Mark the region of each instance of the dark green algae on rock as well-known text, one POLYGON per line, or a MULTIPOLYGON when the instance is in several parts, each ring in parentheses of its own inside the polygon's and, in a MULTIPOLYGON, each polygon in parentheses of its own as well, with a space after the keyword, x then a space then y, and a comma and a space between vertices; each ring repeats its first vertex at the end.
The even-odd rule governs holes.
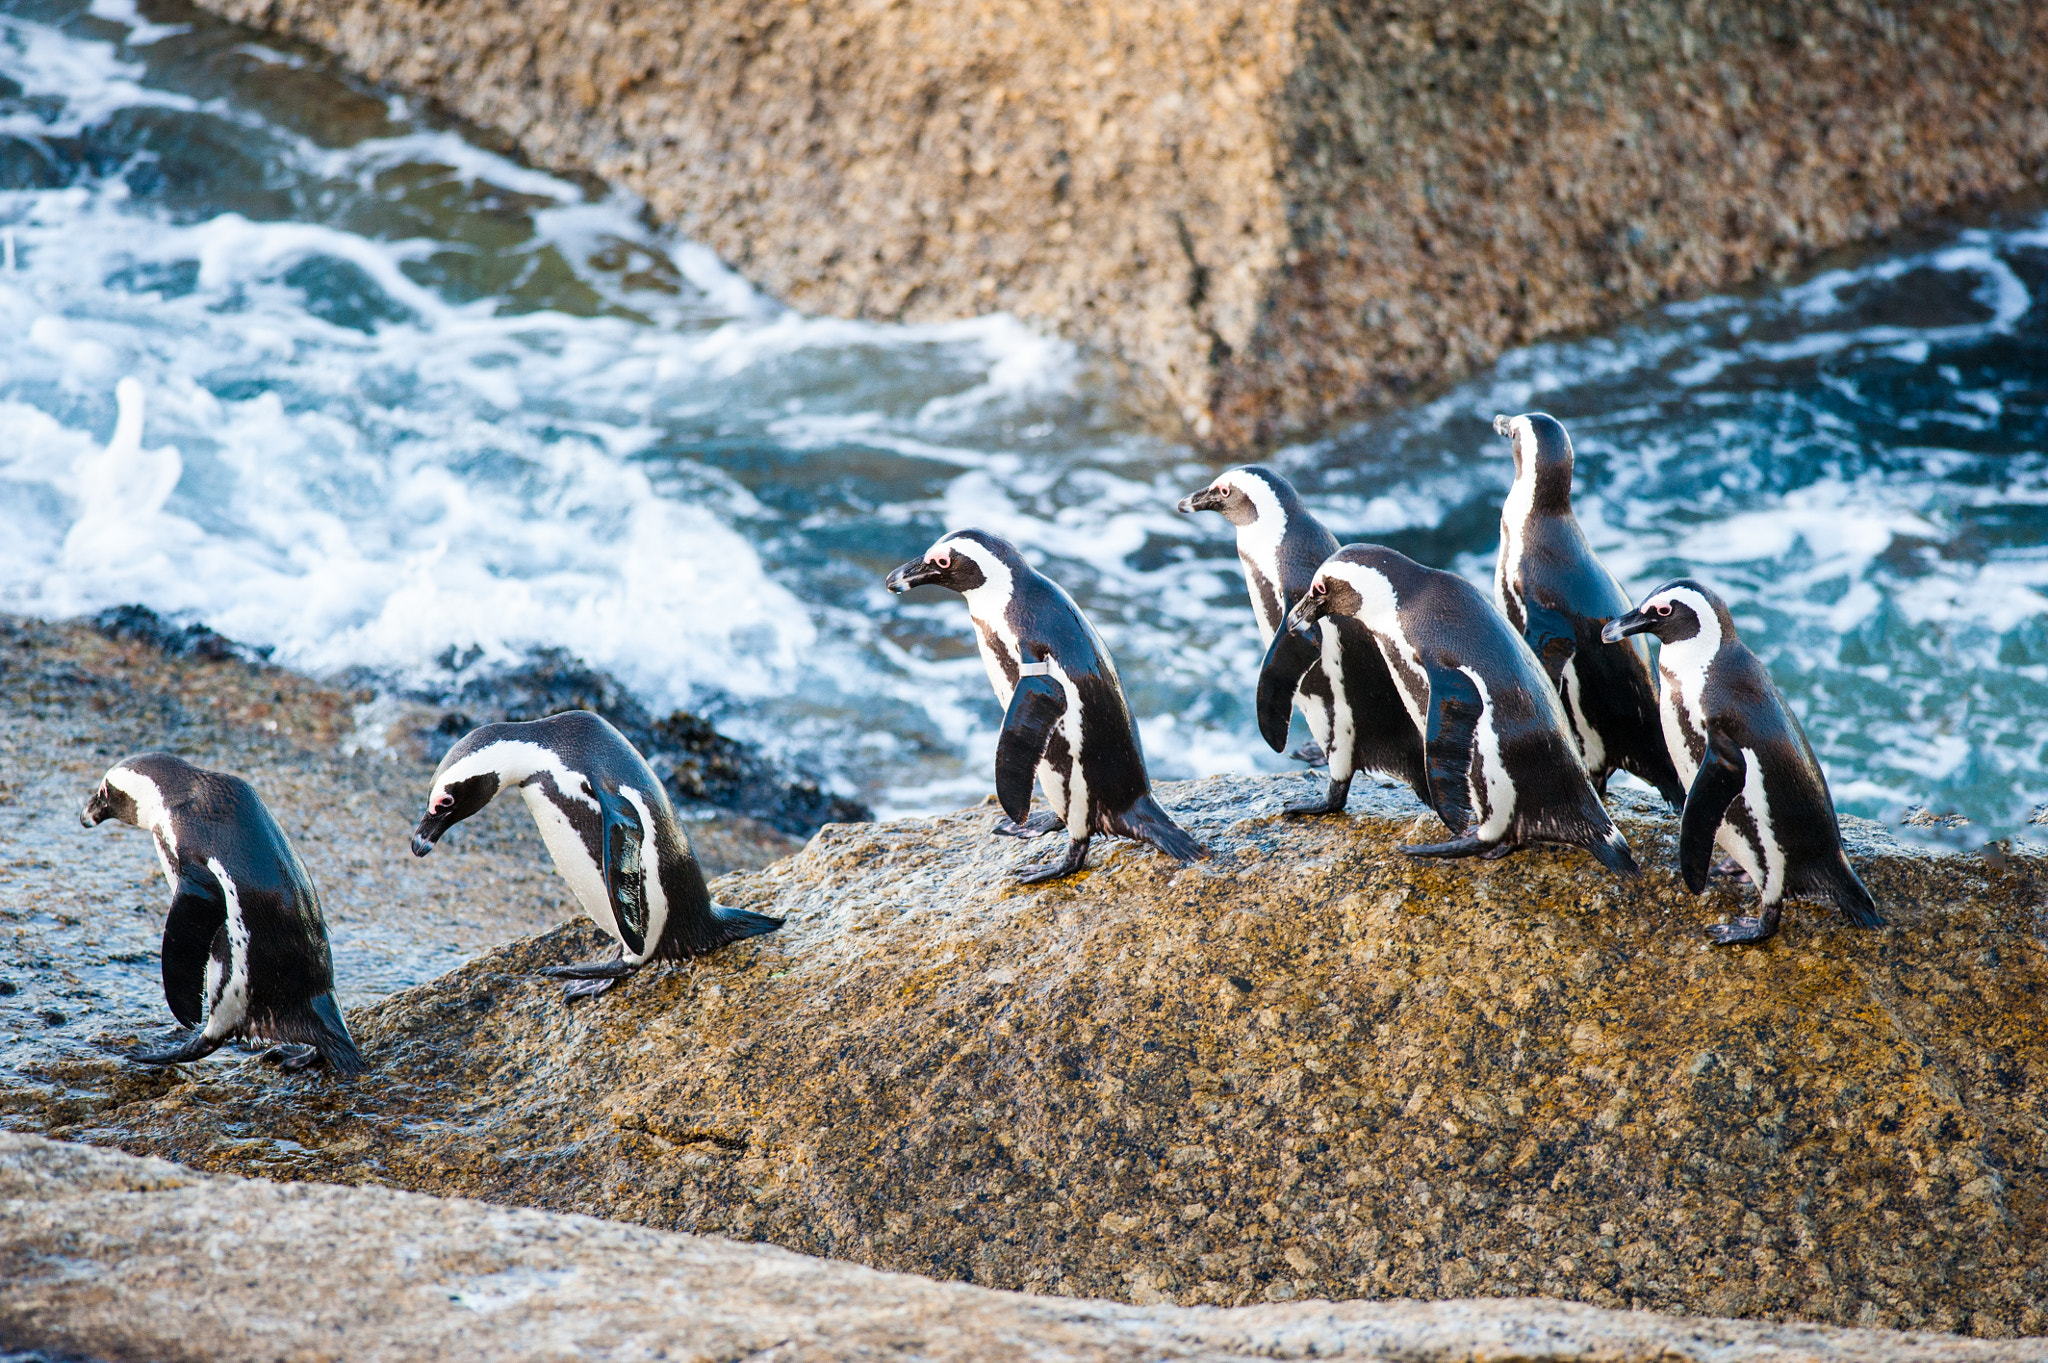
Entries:
POLYGON ((1084 876, 1028 891, 1008 882, 1018 860, 1051 850, 988 837, 995 810, 825 829, 796 857, 715 882, 721 900, 789 918, 783 931, 693 965, 653 970, 574 1008, 532 970, 599 950, 601 938, 582 921, 516 942, 349 1018, 374 1071, 358 1083, 219 1067, 55 1133, 221 1171, 403 1187, 759 1240, 867 1264, 1032 1291, 1186 1303, 1540 1294, 1608 1305, 2007 1335, 2044 1333, 2044 1069, 2042 895, 2036 867, 1913 852, 1858 824, 1851 849, 1891 926, 1858 932, 1817 906, 1795 905, 1777 938, 1757 948, 1709 949, 1703 928, 1749 893, 1728 884, 1697 900, 1671 874, 1673 824, 1642 806, 1619 818, 1649 874, 1622 883, 1577 851, 1533 850, 1498 863, 1416 863, 1392 850, 1435 822, 1403 793, 1361 792, 1347 817, 1299 823, 1276 817, 1298 778, 1220 778, 1161 787, 1162 800, 1218 853, 1194 868, 1105 839, 1084 876))

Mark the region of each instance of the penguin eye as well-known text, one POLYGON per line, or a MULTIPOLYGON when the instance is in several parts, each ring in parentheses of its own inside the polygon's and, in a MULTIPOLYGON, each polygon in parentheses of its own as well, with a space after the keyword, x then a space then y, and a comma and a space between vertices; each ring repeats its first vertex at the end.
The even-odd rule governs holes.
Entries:
POLYGON ((1668 603, 1660 603, 1653 607, 1654 612, 1658 615, 1664 617, 1669 617, 1673 612, 1672 604, 1668 603))
POLYGON ((1311 590, 1315 594, 1319 595, 1326 594, 1327 589, 1327 585, 1322 579, 1318 578, 1312 584, 1311 590))
POLYGON ((934 566, 943 569, 950 567, 950 553, 941 551, 929 556, 927 561, 934 566))
POLYGON ((432 806, 432 811, 437 813, 442 812, 451 807, 454 802, 452 795, 445 792, 434 799, 432 806))

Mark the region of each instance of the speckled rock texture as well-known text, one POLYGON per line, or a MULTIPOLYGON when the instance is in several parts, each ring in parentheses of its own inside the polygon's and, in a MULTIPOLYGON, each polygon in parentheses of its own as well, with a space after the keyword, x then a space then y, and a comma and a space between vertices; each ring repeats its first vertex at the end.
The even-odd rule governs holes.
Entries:
POLYGON ((2048 57, 2048 7, 2031 0, 1633 0, 1432 0, 1399 6, 1378 0, 609 0, 199 0, 207 9, 329 48, 362 74, 426 95, 509 138, 539 164, 590 171, 642 194, 653 210, 801 309, 840 315, 923 321, 1006 309, 1049 325, 1121 363, 1136 394, 1170 422, 1223 447, 1273 441, 1461 374, 1518 342, 1615 320, 1653 301, 1728 286, 1899 227, 1917 213, 2039 184, 2048 165, 2048 109, 2037 95, 2048 57))
POLYGON ((777 1249, 567 1216, 392 1192, 200 1176, 172 1164, 0 1133, 0 1350, 34 1348, 69 1357, 154 1358, 233 1363, 447 1359, 770 1360, 774 1363, 884 1356, 933 1360, 1098 1360, 1399 1359, 1411 1362, 1598 1360, 1602 1363, 1837 1363, 1881 1357, 1906 1363, 1986 1363, 2048 1360, 2048 1340, 1986 1342, 1927 1335, 1677 1318, 1548 1302, 1484 1301, 1266 1305, 1228 1310, 1130 1306, 1003 1293, 815 1259, 777 1249))
POLYGON ((721 900, 789 918, 785 929, 689 967, 652 969, 598 1000, 569 1005, 535 967, 595 955, 603 939, 582 923, 514 943, 350 1017, 373 1072, 359 1083, 224 1066, 52 1133, 224 1172, 394 1186, 706 1232, 994 1287, 1189 1305, 1320 1299, 1542 1294, 1609 1306, 2011 1336, 2048 1333, 2043 895, 2035 863, 1919 855, 1855 825, 1851 851, 1892 925, 1860 932, 1802 904, 1768 945, 1710 950, 1703 930, 1751 893, 1724 882, 1699 901, 1676 882, 1670 819, 1630 806, 1617 817, 1651 873, 1625 885, 1578 851, 1534 850, 1497 863, 1416 863, 1392 850, 1435 826, 1405 792, 1356 791, 1350 816, 1302 823, 1276 816, 1300 778, 1221 778, 1161 786, 1161 800, 1219 855, 1185 870, 1137 845, 1103 840, 1082 877, 1031 890, 1010 882, 1016 866, 1054 850, 990 837, 995 810, 827 829, 796 857, 714 883, 721 900))

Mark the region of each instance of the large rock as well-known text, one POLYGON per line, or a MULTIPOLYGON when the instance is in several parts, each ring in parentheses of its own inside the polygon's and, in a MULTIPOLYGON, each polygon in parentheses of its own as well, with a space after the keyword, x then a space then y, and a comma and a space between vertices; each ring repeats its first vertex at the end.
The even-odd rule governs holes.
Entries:
POLYGON ((778 1363, 880 1356, 941 1360, 1242 1360, 1262 1358, 1598 1360, 1602 1363, 1897 1360, 1901 1363, 1982 1363, 2048 1360, 2048 1340, 1996 1345, 1931 1336, 1679 1319, 1550 1303, 1482 1302, 1266 1306, 1224 1311, 1051 1300, 888 1274, 753 1245, 402 1193, 201 1177, 174 1165, 0 1133, 0 1350, 36 1348, 71 1357, 200 1359, 210 1363, 448 1359, 773 1359, 778 1363))
MULTIPOLYGON (((1098 846, 1086 876, 1030 891, 1009 881, 1018 845, 988 837, 994 810, 824 830, 798 857, 717 883, 723 900, 789 918, 787 928, 690 968, 659 969, 573 1007, 533 969, 600 949, 587 923, 524 940, 350 1018, 375 1071, 356 1085, 211 1061, 167 1093, 103 1109, 60 1133, 221 1171, 406 1187, 772 1242, 811 1253, 1025 1291, 1225 1305, 1304 1298, 1554 1296, 1604 1305, 2009 1335, 2048 1333, 2043 922, 2037 867, 1909 852, 1858 823, 1851 849, 1891 926, 1864 932, 1797 905, 1776 940, 1756 948, 1709 949, 1703 928, 1748 893, 1725 884, 1696 901, 1662 868, 1623 884, 1578 851, 1531 851, 1498 863, 1415 863, 1391 849, 1434 825, 1405 794, 1358 793, 1351 817, 1296 823, 1275 817, 1297 778, 1216 778, 1161 790, 1219 855, 1187 870, 1130 843, 1098 846)), ((1638 809, 1622 822, 1646 865, 1670 865, 1671 822, 1638 809)))
POLYGON ((1649 301, 1724 286, 1894 228, 1915 213, 2037 184, 2048 163, 2048 116, 2036 94, 2048 57, 2048 9, 2033 0, 1840 0, 1822 7, 1769 0, 1440 0, 1397 6, 1349 0, 919 0, 620 0, 598 7, 561 0, 198 0, 210 10, 325 45, 368 76, 420 92, 513 139, 533 159, 614 179, 772 291, 809 311, 889 319, 941 319, 1004 309, 1044 321, 1120 360, 1168 416, 1223 444, 1276 438, 1475 366, 1511 344, 1628 315, 1649 301))

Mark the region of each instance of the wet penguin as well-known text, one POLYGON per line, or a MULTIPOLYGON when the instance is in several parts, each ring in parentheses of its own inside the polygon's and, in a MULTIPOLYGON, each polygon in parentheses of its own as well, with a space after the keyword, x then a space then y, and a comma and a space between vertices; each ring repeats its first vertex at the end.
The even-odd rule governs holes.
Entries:
POLYGON ((574 981, 565 992, 569 999, 600 994, 653 960, 684 960, 706 955, 734 941, 775 931, 783 920, 713 903, 695 855, 660 782, 637 750, 606 720, 588 711, 571 711, 532 721, 485 725, 466 735, 443 757, 411 843, 415 856, 426 856, 449 827, 478 813, 505 788, 519 789, 562 878, 567 881, 586 913, 619 944, 616 953, 605 960, 545 968, 541 974, 574 981))
POLYGON ((1636 864, 1593 789, 1573 743, 1558 694, 1525 643, 1473 586, 1454 574, 1427 568, 1382 545, 1348 545, 1319 568, 1308 592, 1287 618, 1290 630, 1330 616, 1349 617, 1369 631, 1395 679, 1396 689, 1425 742, 1426 782, 1418 791, 1455 836, 1448 842, 1400 849, 1417 856, 1502 856, 1529 842, 1555 842, 1584 847, 1617 874, 1636 874, 1636 864))
POLYGON ((988 677, 1006 712, 996 757, 997 798, 1006 815, 995 832, 1028 839, 1064 826, 1070 839, 1063 859, 1019 879, 1030 885, 1079 872, 1093 834, 1106 833, 1138 839, 1183 862, 1206 858, 1209 850, 1174 823, 1151 795, 1138 733, 1108 651, 1066 591, 1028 565, 1014 545, 996 536, 971 528, 944 536, 922 557, 891 571, 885 585, 894 594, 929 584, 960 592, 966 601, 988 677), (1027 818, 1034 774, 1054 812, 1027 818))
POLYGON ((1676 810, 1686 797, 1663 739, 1647 643, 1639 641, 1604 642, 1601 627, 1630 608, 1630 597, 1595 556, 1573 514, 1570 496, 1575 455, 1563 425, 1544 413, 1531 413, 1516 417, 1496 416, 1493 429, 1510 440, 1516 477, 1503 507, 1494 599, 1501 612, 1523 636, 1560 693, 1581 758, 1598 791, 1604 795, 1611 772, 1624 769, 1657 788, 1676 810))
POLYGON ((157 1043, 123 1052, 140 1063, 159 1065, 198 1060, 236 1038, 281 1043, 269 1054, 294 1070, 321 1060, 341 1074, 357 1074, 366 1067, 336 1006, 328 938, 315 887, 290 842, 253 788, 241 778, 199 768, 169 753, 148 753, 126 759, 109 770, 80 812, 86 828, 112 819, 149 831, 174 894, 162 937, 161 968, 166 1001, 181 1027, 157 1043))
POLYGON ((1761 913, 1711 928, 1712 939, 1722 944, 1761 941, 1776 931, 1784 897, 1804 895, 1831 901, 1858 927, 1882 926, 1874 900, 1846 861, 1830 790, 1801 727, 1762 664, 1738 637, 1728 609, 1718 596, 1692 579, 1678 579, 1650 591, 1639 607, 1612 620, 1603 633, 1610 641, 1645 632, 1659 639, 1663 688, 1660 706, 1664 734, 1680 776, 1689 786, 1681 819, 1678 859, 1686 885, 1697 894, 1706 889, 1713 849, 1718 842, 1761 891, 1761 913))

